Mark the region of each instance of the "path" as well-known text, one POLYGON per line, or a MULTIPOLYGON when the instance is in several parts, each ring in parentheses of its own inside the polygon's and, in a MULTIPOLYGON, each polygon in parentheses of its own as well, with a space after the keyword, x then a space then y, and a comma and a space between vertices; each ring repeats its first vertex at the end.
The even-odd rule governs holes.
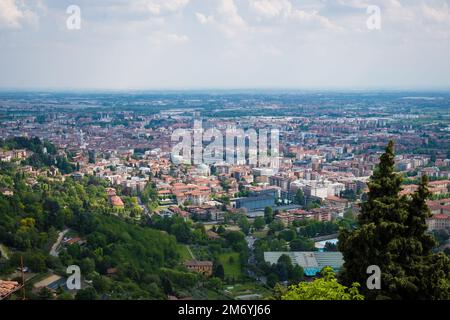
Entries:
POLYGON ((57 251, 65 235, 69 230, 70 229, 66 229, 64 230, 58 234, 58 236, 57 240, 53 245, 50 251, 50 255, 56 257, 58 256, 58 252, 57 251))
POLYGON ((190 245, 186 245, 186 247, 193 260, 196 260, 194 255, 189 246, 190 245))

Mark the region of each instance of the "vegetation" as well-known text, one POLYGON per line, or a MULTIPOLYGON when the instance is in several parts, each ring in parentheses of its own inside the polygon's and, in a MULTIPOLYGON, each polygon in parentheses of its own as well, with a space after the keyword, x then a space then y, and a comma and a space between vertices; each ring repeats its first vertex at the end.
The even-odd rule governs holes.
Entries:
POLYGON ((396 299, 448 299, 450 295, 450 259, 443 254, 434 254, 432 250, 436 243, 431 235, 427 233, 426 218, 431 215, 425 201, 430 195, 427 186, 427 177, 423 178, 418 190, 411 198, 399 196, 402 181, 402 177, 394 171, 394 143, 390 142, 380 159, 380 163, 373 175, 369 184, 369 192, 367 201, 363 203, 361 213, 358 220, 359 228, 355 230, 341 232, 339 239, 339 249, 343 252, 345 263, 341 278, 344 285, 350 285, 354 282, 365 283, 368 276, 366 272, 369 266, 376 265, 381 269, 381 290, 369 290, 363 287, 361 292, 369 299, 381 298, 396 299))
POLYGON ((242 269, 240 264, 240 260, 239 253, 233 252, 231 253, 224 253, 220 255, 219 256, 219 261, 220 263, 223 267, 224 271, 225 279, 228 278, 239 279, 242 275, 242 269))
POLYGON ((0 140, 0 148, 8 150, 21 149, 25 149, 33 153, 30 157, 23 161, 23 164, 32 166, 37 169, 40 169, 52 166, 58 168, 62 174, 72 173, 75 170, 76 166, 68 161, 66 156, 58 154, 56 147, 48 141, 42 141, 36 137, 31 139, 23 137, 15 137, 4 140, 0 140))
POLYGON ((290 287, 282 296, 282 300, 364 300, 364 297, 359 292, 359 283, 353 283, 351 287, 347 287, 338 283, 332 268, 327 267, 322 270, 321 275, 322 277, 311 282, 304 282, 290 287))

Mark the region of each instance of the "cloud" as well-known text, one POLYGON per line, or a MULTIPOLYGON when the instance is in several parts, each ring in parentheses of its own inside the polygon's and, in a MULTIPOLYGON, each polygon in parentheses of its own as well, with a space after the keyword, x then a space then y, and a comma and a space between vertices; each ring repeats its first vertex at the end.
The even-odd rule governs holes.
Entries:
POLYGON ((432 22, 446 24, 450 24, 450 13, 449 6, 447 3, 443 3, 441 6, 437 7, 432 7, 428 5, 424 4, 422 7, 424 17, 432 21, 432 22))
POLYGON ((301 9, 294 7, 290 0, 249 0, 249 8, 259 17, 267 19, 278 19, 289 20, 293 22, 310 24, 311 26, 315 26, 329 30, 339 31, 343 29, 335 24, 328 18, 320 14, 318 9, 301 9))
POLYGON ((33 12, 26 6, 22 0, 0 0, 0 29, 18 29, 22 28, 23 24, 28 23, 32 23, 37 21, 37 15, 33 12))
POLYGON ((160 48, 164 45, 179 45, 187 43, 190 40, 188 36, 179 34, 161 31, 156 31, 151 34, 150 39, 150 40, 154 47, 160 48))
POLYGON ((206 24, 214 21, 214 17, 212 16, 207 16, 201 13, 198 12, 195 14, 198 21, 202 24, 206 24))
POLYGON ((248 31, 248 26, 246 22, 238 12, 238 8, 233 0, 220 0, 217 7, 214 15, 208 16, 202 13, 197 12, 196 15, 198 21, 202 24, 206 24, 210 23, 214 25, 226 38, 234 38, 238 35, 244 32, 248 31))
POLYGON ((218 10, 218 14, 220 18, 219 27, 222 31, 227 37, 231 38, 238 34, 239 32, 244 31, 248 28, 245 20, 239 15, 237 7, 234 0, 222 0, 219 6, 218 10))
POLYGON ((134 0, 131 4, 133 10, 139 12, 148 12, 153 15, 159 15, 178 12, 182 10, 189 4, 190 0, 134 0))
POLYGON ((289 15, 292 11, 292 5, 290 1, 286 0, 270 1, 272 0, 249 0, 249 5, 252 10, 257 14, 264 17, 268 18, 272 18, 289 15))

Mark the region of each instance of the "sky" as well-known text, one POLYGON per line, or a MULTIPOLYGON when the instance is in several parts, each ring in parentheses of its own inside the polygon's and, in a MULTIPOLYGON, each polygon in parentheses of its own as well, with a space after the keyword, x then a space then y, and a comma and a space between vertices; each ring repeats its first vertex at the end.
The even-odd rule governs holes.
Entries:
POLYGON ((450 0, 175 0, 0 0, 0 89, 108 89, 115 90, 146 89, 258 88, 323 89, 450 89, 450 0), (66 12, 71 4, 80 8, 80 29, 68 28, 67 24, 74 21, 73 11, 66 12))

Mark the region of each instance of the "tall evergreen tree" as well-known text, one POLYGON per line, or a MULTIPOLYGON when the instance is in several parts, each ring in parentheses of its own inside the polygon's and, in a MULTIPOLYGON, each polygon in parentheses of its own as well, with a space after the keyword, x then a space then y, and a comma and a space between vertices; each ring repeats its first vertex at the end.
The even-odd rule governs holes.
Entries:
POLYGON ((361 213, 358 219, 359 225, 358 229, 351 231, 342 231, 339 237, 339 249, 343 253, 345 262, 340 278, 346 286, 358 281, 361 285, 361 291, 369 299, 381 298, 398 299, 438 299, 448 297, 449 273, 449 261, 442 255, 436 255, 431 252, 435 242, 426 232, 427 228, 426 219, 430 213, 425 201, 429 196, 426 177, 422 182, 415 194, 409 199, 405 196, 400 196, 402 177, 395 172, 394 142, 390 141, 368 185, 369 189, 367 201, 362 204, 361 213), (381 290, 369 290, 366 285, 368 277, 367 268, 373 264, 381 268, 381 290))
POLYGON ((426 203, 431 194, 428 188, 428 177, 424 175, 418 189, 412 196, 409 203, 409 214, 406 224, 408 228, 406 236, 410 238, 405 249, 404 262, 406 273, 415 275, 414 287, 407 291, 403 292, 402 297, 409 299, 450 299, 450 259, 442 253, 438 254, 434 254, 432 250, 437 244, 433 236, 426 232, 427 228, 426 219, 432 215, 426 203))

